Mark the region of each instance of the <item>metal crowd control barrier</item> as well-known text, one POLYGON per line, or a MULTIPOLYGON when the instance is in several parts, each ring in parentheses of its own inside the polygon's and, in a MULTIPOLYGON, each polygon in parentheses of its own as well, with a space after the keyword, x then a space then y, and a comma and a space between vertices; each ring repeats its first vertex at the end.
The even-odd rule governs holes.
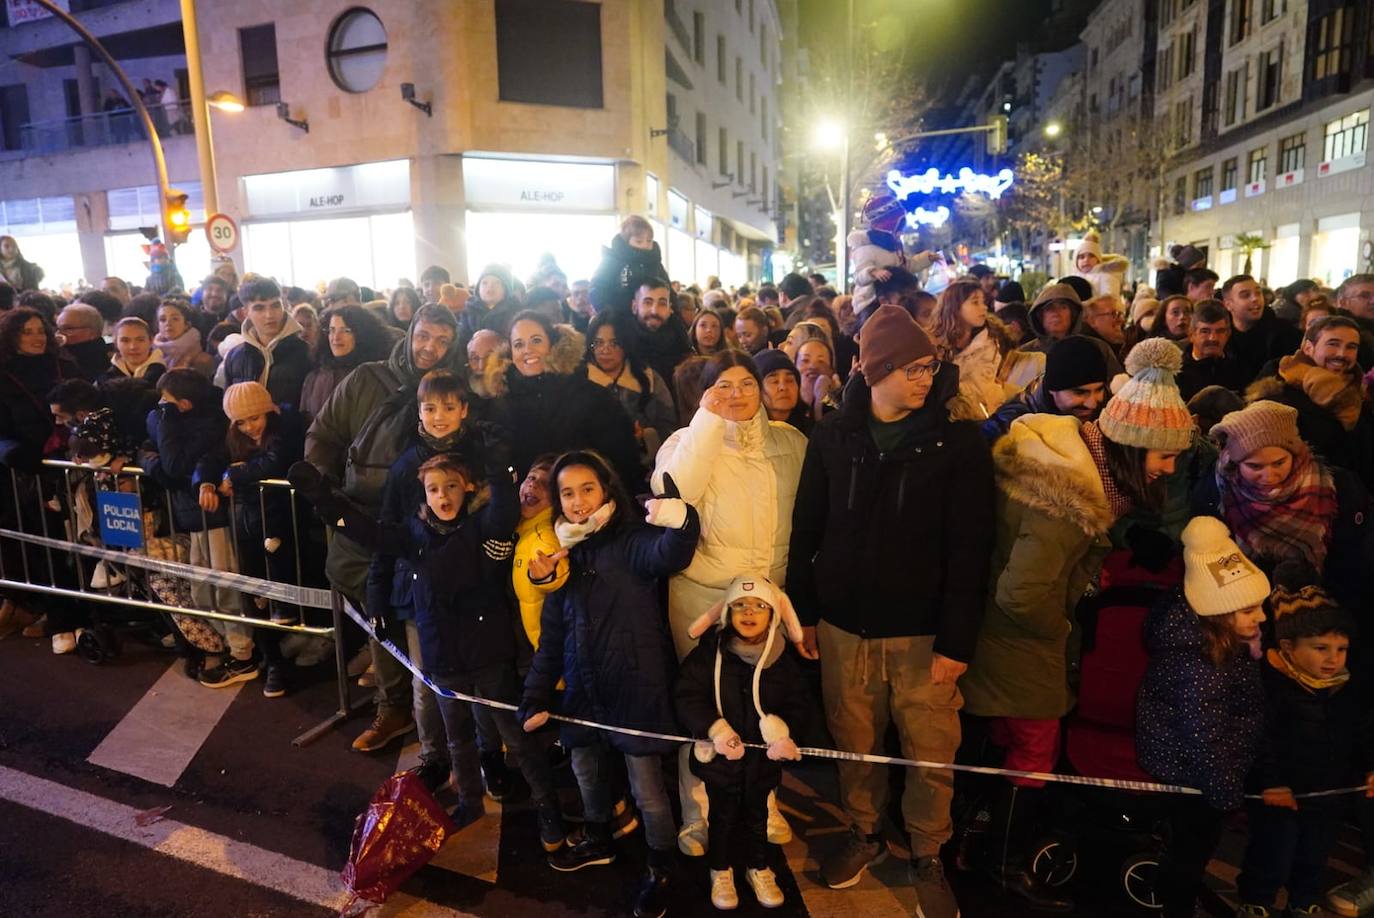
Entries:
POLYGON ((305 586, 302 549, 309 536, 298 509, 295 488, 286 480, 271 479, 260 481, 256 501, 266 541, 271 491, 284 497, 289 507, 289 530, 281 531, 277 548, 241 545, 237 494, 225 498, 227 525, 211 530, 205 509, 200 509, 200 532, 178 532, 168 493, 149 486, 147 496, 161 495, 160 506, 145 507, 145 472, 136 466, 124 466, 117 472, 71 461, 46 460, 38 476, 9 470, 9 506, 0 506, 0 586, 55 596, 106 603, 241 626, 333 639, 338 707, 330 717, 296 737, 293 746, 309 744, 371 701, 368 697, 351 698, 344 645, 342 596, 330 588, 305 586), (288 623, 224 610, 220 598, 241 595, 267 599, 267 607, 240 599, 239 604, 267 611, 272 603, 299 607, 298 622, 288 623), (163 601, 147 575, 136 579, 138 572, 160 573, 179 582, 175 598, 208 594, 210 607, 163 601), (107 583, 112 566, 127 568, 118 586, 101 588, 91 586, 91 574, 103 564, 107 583), (281 571, 283 561, 266 557, 289 547, 294 581, 286 583, 271 576, 281 571), (306 625, 305 609, 329 609, 329 626, 306 625), (242 573, 245 546, 253 553, 256 576, 242 573), (156 543, 169 558, 149 554, 150 542, 156 543), (190 563, 193 556, 207 557, 209 566, 190 563), (185 545, 187 558, 182 560, 180 547, 185 545))

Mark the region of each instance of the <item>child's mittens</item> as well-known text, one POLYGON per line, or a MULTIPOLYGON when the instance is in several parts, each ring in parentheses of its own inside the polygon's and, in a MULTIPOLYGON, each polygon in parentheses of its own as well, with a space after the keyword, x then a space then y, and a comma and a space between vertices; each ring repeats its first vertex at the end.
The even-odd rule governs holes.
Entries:
POLYGON ((549 713, 545 710, 534 714, 525 720, 523 724, 523 728, 525 732, 530 733, 535 732, 546 724, 549 719, 549 713))
POLYGON ((801 755, 795 742, 791 739, 789 726, 779 716, 770 714, 765 716, 759 721, 761 735, 768 747, 766 756, 772 761, 801 760, 801 755))
POLYGON ((722 717, 714 722, 708 732, 716 752, 731 761, 736 761, 744 757, 746 750, 738 734, 722 717))
POLYGON ((713 742, 707 741, 696 741, 693 745, 693 754, 697 761, 703 764, 709 763, 716 757, 717 753, 713 742))

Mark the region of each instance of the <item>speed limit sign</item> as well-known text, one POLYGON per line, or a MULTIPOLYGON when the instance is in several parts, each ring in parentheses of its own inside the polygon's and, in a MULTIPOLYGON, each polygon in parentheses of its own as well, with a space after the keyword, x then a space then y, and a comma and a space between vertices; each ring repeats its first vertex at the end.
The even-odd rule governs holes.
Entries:
POLYGON ((224 213, 217 213, 208 218, 205 226, 205 230, 210 247, 215 251, 222 254, 231 252, 237 248, 239 240, 239 230, 234 220, 224 213))

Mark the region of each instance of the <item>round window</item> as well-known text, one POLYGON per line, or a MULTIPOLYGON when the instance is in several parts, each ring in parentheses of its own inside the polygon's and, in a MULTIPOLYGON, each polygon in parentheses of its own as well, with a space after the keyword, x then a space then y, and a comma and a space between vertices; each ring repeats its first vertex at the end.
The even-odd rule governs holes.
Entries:
POLYGON ((340 88, 350 92, 364 92, 374 87, 381 79, 385 64, 387 45, 386 32, 379 18, 371 10, 356 8, 347 11, 338 18, 329 34, 327 56, 331 77, 340 88))

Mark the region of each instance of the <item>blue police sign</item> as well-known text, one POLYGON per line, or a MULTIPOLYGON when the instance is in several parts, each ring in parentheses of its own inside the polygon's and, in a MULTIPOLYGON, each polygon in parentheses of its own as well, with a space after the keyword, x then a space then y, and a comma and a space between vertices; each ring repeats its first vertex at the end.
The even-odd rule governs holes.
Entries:
POLYGON ((135 494, 101 490, 97 492, 97 503, 101 536, 106 547, 143 548, 143 532, 139 496, 135 494))

